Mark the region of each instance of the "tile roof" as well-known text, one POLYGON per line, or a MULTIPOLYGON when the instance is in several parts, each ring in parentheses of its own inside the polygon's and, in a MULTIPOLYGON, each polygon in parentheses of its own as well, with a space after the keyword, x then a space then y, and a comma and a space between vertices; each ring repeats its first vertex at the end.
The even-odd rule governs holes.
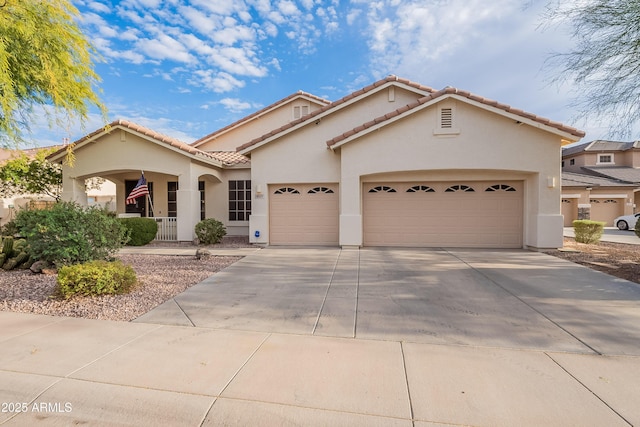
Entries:
POLYGON ((229 125, 215 131, 191 143, 192 146, 197 147, 223 133, 244 123, 249 121, 254 118, 262 115, 266 112, 271 110, 280 105, 282 105, 294 99, 301 97, 306 97, 318 102, 318 103, 326 105, 330 103, 330 101, 312 94, 303 91, 299 91, 278 101, 237 121, 229 125))
POLYGON ((588 173, 628 183, 640 183, 640 169, 631 167, 621 166, 584 166, 581 168, 588 173))
MULTIPOLYGON (((120 119, 112 122, 104 127, 100 128, 93 132, 79 139, 73 143, 75 145, 90 141, 94 138, 104 133, 109 133, 114 128, 118 127, 127 129, 151 138, 169 147, 174 147, 181 151, 197 157, 214 160, 222 165, 229 166, 240 164, 249 163, 250 161, 247 157, 235 152, 213 152, 211 153, 200 150, 175 138, 161 134, 150 129, 127 120, 120 119)), ((66 147, 64 147, 48 156, 48 158, 55 158, 66 151, 66 147)))
POLYGON ((413 103, 404 106, 380 117, 374 119, 342 134, 326 142, 329 147, 330 147, 358 133, 395 117, 399 116, 424 104, 444 96, 451 95, 457 95, 480 103, 533 121, 559 130, 579 138, 584 136, 585 132, 552 120, 498 102, 466 91, 451 87, 447 87, 439 91, 435 91, 413 103))
POLYGON ((562 152, 562 156, 565 157, 571 156, 582 152, 591 151, 596 152, 601 151, 599 152, 625 151, 634 148, 640 148, 640 141, 627 142, 603 140, 595 140, 590 142, 563 148, 562 152))
POLYGON ((562 172, 562 187, 636 187, 636 185, 615 180, 610 178, 598 176, 581 174, 570 172, 562 172))
POLYGON ((330 103, 319 109, 314 111, 307 115, 288 123, 285 125, 238 147, 236 151, 242 151, 296 126, 304 122, 306 122, 320 115, 367 93, 385 84, 393 82, 397 82, 425 92, 434 92, 434 89, 406 79, 400 78, 394 75, 391 75, 383 79, 377 81, 346 96, 336 101, 330 103))

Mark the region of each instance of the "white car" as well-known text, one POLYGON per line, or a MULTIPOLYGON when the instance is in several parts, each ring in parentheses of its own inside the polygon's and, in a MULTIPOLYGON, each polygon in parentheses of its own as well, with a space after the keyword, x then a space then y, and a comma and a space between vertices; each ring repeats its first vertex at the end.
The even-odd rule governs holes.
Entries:
POLYGON ((623 230, 635 229, 636 223, 640 217, 640 212, 632 215, 626 215, 617 217, 614 221, 614 224, 618 229, 623 230))

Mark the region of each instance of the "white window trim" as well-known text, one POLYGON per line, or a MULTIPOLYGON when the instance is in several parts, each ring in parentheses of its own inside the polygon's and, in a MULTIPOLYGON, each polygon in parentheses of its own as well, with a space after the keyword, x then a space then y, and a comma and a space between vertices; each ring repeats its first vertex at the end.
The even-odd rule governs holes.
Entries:
POLYGON ((614 165, 615 163, 614 154, 612 153, 598 153, 597 156, 597 160, 596 164, 599 165, 599 164, 610 165, 614 165), (601 159, 602 156, 610 156, 611 158, 611 162, 602 162, 601 159))
POLYGON ((310 113, 311 111, 310 105, 305 105, 302 104, 298 105, 294 105, 293 108, 293 119, 295 120, 300 118, 310 113))

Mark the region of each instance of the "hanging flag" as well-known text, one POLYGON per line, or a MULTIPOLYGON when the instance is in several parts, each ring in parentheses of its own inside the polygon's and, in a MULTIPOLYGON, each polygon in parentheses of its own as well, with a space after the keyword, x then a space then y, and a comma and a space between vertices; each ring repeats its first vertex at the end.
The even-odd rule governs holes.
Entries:
POLYGON ((143 174, 129 195, 126 200, 126 204, 135 204, 137 198, 149 194, 146 180, 143 174))

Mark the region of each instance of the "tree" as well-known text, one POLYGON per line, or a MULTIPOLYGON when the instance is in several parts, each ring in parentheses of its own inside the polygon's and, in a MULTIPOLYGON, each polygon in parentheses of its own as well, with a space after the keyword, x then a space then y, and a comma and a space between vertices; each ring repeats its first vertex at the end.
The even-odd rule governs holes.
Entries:
POLYGON ((9 146, 21 141, 34 115, 34 106, 43 106, 50 126, 54 123, 62 124, 63 119, 79 119, 82 124, 86 121, 90 107, 97 106, 106 118, 106 109, 92 88, 100 80, 93 69, 92 55, 95 51, 74 20, 80 14, 69 0, 0 0, 0 146, 9 146))
MULTIPOLYGON (((0 197, 11 197, 17 195, 29 194, 50 196, 59 202, 62 188, 62 165, 50 162, 45 158, 57 149, 55 147, 50 149, 40 149, 31 155, 23 151, 0 166, 0 197)), ((93 177, 85 180, 85 190, 100 189, 106 180, 100 177, 93 177)))
POLYGON ((572 36, 576 43, 575 47, 571 51, 553 55, 550 59, 552 64, 558 67, 560 71, 559 76, 553 80, 559 84, 571 81, 576 84, 579 94, 572 105, 578 109, 579 118, 592 118, 609 121, 611 134, 622 136, 629 136, 640 116, 640 24, 640 0, 589 0, 578 2, 570 2, 554 0, 547 4, 546 19, 551 22, 569 22, 572 36))
POLYGON ((0 167, 0 197, 9 197, 21 194, 30 194, 47 195, 59 201, 62 183, 62 170, 61 165, 50 162, 46 160, 46 156, 52 152, 52 150, 40 150, 32 157, 23 151, 17 156, 9 160, 0 167))

